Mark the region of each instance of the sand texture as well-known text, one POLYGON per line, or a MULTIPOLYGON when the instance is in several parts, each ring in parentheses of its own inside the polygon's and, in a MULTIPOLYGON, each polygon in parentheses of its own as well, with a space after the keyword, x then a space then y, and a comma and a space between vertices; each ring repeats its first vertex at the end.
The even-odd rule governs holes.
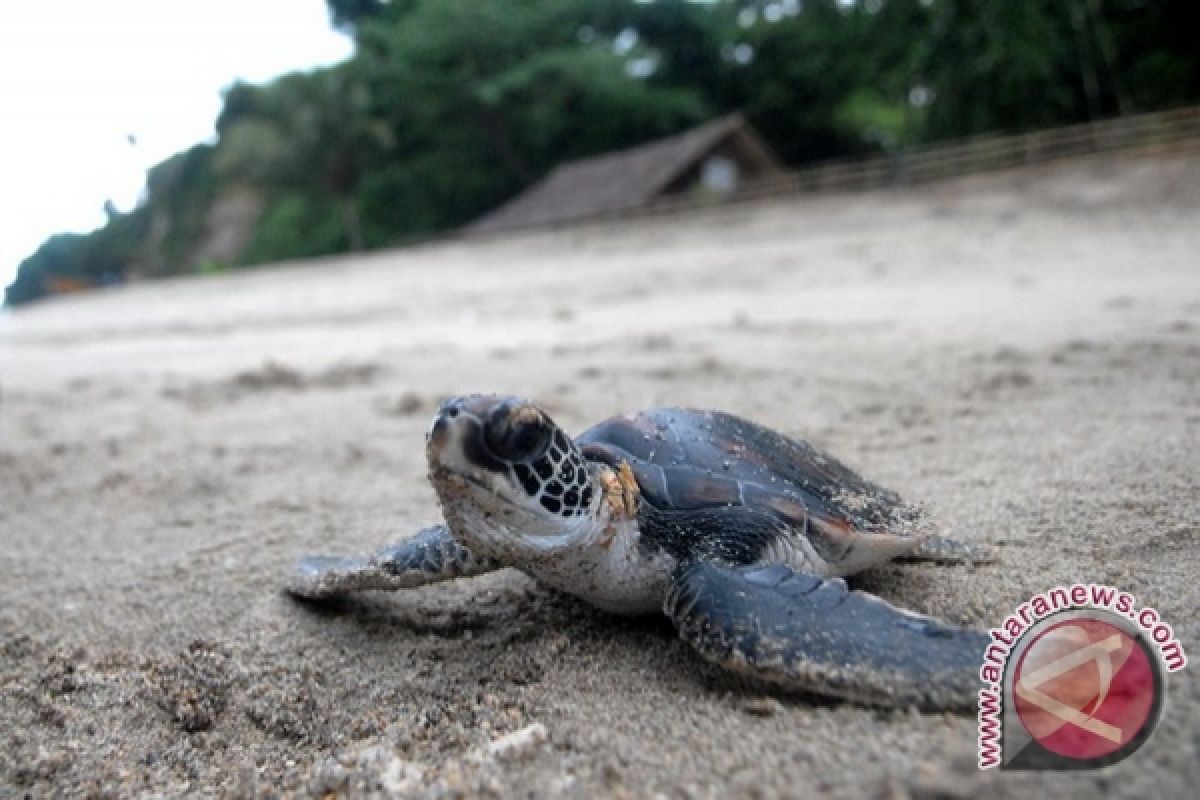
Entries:
POLYGON ((807 797, 1188 797, 1200 782, 1200 690, 1188 671, 1171 677, 1166 717, 1155 738, 1133 758, 1101 774, 979 774, 973 719, 764 695, 733 684, 694 657, 665 620, 614 618, 509 571, 402 594, 371 594, 314 608, 290 601, 278 589, 289 564, 304 552, 364 552, 438 520, 423 461, 423 433, 440 397, 476 390, 531 395, 572 431, 621 411, 670 403, 732 410, 829 449, 873 479, 927 504, 948 533, 997 548, 999 563, 976 568, 909 565, 876 568, 857 582, 895 602, 957 622, 991 626, 1035 592, 1077 580, 1113 583, 1159 609, 1195 660, 1200 648, 1200 157, 1097 160, 917 189, 784 201, 485 241, 452 241, 338 261, 144 285, 60 300, 0 317, 0 796, 344 796, 807 797))

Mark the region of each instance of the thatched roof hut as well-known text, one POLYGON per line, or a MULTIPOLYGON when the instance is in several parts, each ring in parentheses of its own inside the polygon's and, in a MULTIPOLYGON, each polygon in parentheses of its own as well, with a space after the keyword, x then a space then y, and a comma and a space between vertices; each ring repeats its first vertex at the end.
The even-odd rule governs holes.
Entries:
POLYGON ((545 178, 467 227, 470 232, 487 232, 552 225, 615 213, 634 211, 664 197, 701 193, 716 195, 730 194, 747 181, 782 173, 782 166, 740 114, 732 114, 673 136, 628 149, 565 163, 552 170, 545 178))

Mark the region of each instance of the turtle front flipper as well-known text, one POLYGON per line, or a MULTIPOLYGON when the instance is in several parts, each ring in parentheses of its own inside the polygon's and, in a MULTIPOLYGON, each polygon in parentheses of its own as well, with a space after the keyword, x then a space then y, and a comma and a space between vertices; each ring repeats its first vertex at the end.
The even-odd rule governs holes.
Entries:
POLYGON ((478 556, 454 540, 444 524, 423 529, 410 538, 388 546, 368 557, 309 556, 300 560, 293 569, 285 585, 286 592, 301 598, 316 599, 359 590, 393 590, 413 588, 445 580, 476 575, 500 569, 502 565, 492 560, 478 556))
POLYGON ((888 706, 914 705, 924 709, 965 711, 975 708, 980 684, 977 675, 989 637, 981 632, 947 625, 932 618, 901 610, 870 594, 849 590, 841 579, 827 580, 776 564, 730 568, 707 562, 684 564, 674 576, 663 607, 683 637, 707 659, 748 678, 788 690, 814 693, 871 705, 888 706))

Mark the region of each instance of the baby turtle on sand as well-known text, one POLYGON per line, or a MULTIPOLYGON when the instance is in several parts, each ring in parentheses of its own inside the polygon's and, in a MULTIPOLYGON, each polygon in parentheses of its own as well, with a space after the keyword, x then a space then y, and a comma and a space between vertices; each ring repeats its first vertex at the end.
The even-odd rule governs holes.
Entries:
POLYGON ((977 560, 968 546, 931 535, 922 525, 919 511, 814 447, 725 412, 660 409, 610 418, 572 441, 540 408, 521 398, 473 394, 443 404, 427 436, 427 459, 445 521, 365 558, 308 557, 299 562, 287 583, 288 592, 306 599, 365 589, 400 589, 512 567, 601 608, 621 613, 664 612, 700 655, 736 673, 789 690, 811 692, 874 705, 914 705, 929 709, 973 709, 986 635, 897 608, 870 594, 849 590, 841 577, 898 558, 939 561, 977 560))

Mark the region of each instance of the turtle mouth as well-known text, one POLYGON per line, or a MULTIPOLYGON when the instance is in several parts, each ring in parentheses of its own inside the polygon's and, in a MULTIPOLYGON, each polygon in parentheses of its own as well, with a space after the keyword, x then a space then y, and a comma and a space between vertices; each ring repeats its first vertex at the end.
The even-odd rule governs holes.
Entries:
POLYGON ((431 463, 430 472, 430 480, 435 486, 446 485, 456 488, 463 489, 470 487, 486 492, 502 500, 509 501, 492 483, 487 482, 479 475, 442 464, 431 463))
POLYGON ((546 553, 575 546, 578 532, 562 529, 557 524, 550 530, 538 531, 538 523, 548 518, 556 522, 556 517, 544 514, 541 508, 531 509, 481 476, 443 465, 431 465, 430 477, 445 517, 455 535, 471 546, 500 559, 516 558, 516 553, 546 553))

